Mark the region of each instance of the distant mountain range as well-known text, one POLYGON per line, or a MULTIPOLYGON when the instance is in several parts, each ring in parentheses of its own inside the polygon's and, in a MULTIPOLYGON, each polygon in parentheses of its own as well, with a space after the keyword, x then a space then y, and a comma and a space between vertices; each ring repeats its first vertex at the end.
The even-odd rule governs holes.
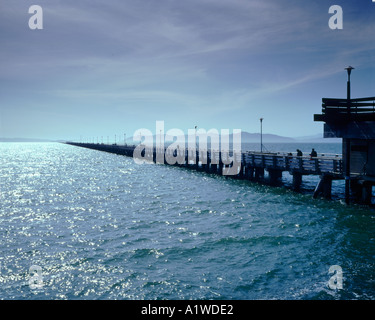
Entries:
MULTIPOLYGON (((313 143, 341 143, 341 138, 323 138, 323 134, 319 134, 308 136, 297 137, 291 138, 293 137, 288 137, 272 134, 262 134, 262 139, 263 143, 313 143)), ((242 143, 260 143, 260 133, 254 133, 242 132, 241 139, 242 143)), ((232 133, 229 137, 232 138, 232 133)))
MULTIPOLYGON (((313 143, 340 143, 342 142, 341 138, 323 138, 323 134, 318 134, 309 136, 295 137, 294 138, 290 137, 281 136, 272 134, 263 134, 262 137, 263 143, 313 143)), ((260 142, 260 133, 254 133, 242 132, 242 142, 249 143, 260 142)))
MULTIPOLYGON (((295 137, 287 137, 274 134, 270 134, 264 133, 262 136, 263 143, 340 143, 342 142, 341 138, 323 138, 323 134, 318 134, 309 136, 295 137)), ((241 139, 242 143, 260 143, 260 133, 250 133, 245 131, 241 131, 241 139)), ((133 137, 126 139, 129 144, 133 143, 133 137)), ((228 135, 231 141, 233 134, 228 135)), ((185 140, 186 142, 189 136, 185 135, 185 140)), ((153 135, 154 141, 156 141, 156 137, 157 136, 153 135)))
MULTIPOLYGON (((323 134, 318 134, 309 136, 295 137, 287 137, 273 134, 269 134, 266 133, 262 135, 263 143, 307 143, 311 142, 316 143, 340 143, 342 139, 338 138, 323 138, 323 134)), ((53 140, 43 139, 21 138, 0 138, 0 142, 64 142, 64 140, 53 140)), ((260 133, 250 133, 242 130, 241 141, 244 143, 260 143, 260 133)), ((127 139, 127 143, 133 143, 133 137, 127 139)), ((232 134, 230 134, 230 139, 232 139, 232 134)), ((185 138, 187 142, 187 135, 185 138)))
MULTIPOLYGON (((266 134, 262 134, 262 137, 263 143, 272 142, 296 142, 296 140, 292 138, 273 134, 268 134, 264 133, 266 134)), ((247 143, 256 143, 260 142, 261 137, 259 133, 254 133, 242 132, 241 139, 242 142, 247 143)), ((232 134, 231 133, 230 138, 232 138, 232 134)))
POLYGON ((315 135, 298 137, 294 138, 296 142, 307 142, 324 143, 341 143, 343 139, 339 138, 324 138, 322 134, 317 134, 315 135))

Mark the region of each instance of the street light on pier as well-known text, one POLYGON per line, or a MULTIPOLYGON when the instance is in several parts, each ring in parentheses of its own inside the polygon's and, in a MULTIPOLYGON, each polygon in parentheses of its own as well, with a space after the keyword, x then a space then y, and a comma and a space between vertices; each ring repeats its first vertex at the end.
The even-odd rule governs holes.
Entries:
POLYGON ((197 128, 197 124, 195 127, 195 146, 197 150, 197 143, 196 138, 197 128))
POLYGON ((263 149, 262 136, 262 126, 263 118, 260 118, 260 135, 261 143, 260 141, 261 147, 261 153, 263 153, 263 149))
POLYGON ((351 71, 355 68, 351 66, 348 67, 344 69, 347 70, 348 77, 347 84, 347 99, 349 100, 351 99, 351 95, 350 80, 351 71))
MULTIPOLYGON (((351 150, 351 140, 348 138, 345 139, 345 145, 344 143, 346 157, 345 158, 345 201, 348 205, 350 201, 350 166, 351 154, 350 156, 351 150)), ((351 100, 350 102, 351 97, 350 78, 351 72, 354 68, 351 66, 348 67, 344 69, 347 70, 348 77, 347 84, 347 113, 350 120, 351 106, 351 100)))

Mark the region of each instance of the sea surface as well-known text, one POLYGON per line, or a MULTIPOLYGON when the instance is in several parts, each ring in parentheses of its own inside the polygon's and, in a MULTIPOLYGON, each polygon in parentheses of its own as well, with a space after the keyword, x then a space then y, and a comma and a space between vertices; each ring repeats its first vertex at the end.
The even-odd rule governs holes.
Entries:
MULTIPOLYGON (((286 187, 272 187, 247 181, 242 181, 181 168, 151 164, 137 165, 132 158, 56 143, 0 143, 0 299, 36 299, 40 300, 65 299, 219 299, 375 299, 375 212, 373 208, 356 205, 346 206, 342 199, 343 181, 335 182, 333 189, 334 200, 312 199, 312 192, 317 182, 317 177, 303 177, 303 192, 297 194, 289 189, 290 177, 282 177, 286 187), (333 265, 337 273, 328 273, 333 265)), ((297 147, 308 154, 313 146, 320 152, 341 153, 341 144, 265 144, 266 150, 295 152, 297 147)))

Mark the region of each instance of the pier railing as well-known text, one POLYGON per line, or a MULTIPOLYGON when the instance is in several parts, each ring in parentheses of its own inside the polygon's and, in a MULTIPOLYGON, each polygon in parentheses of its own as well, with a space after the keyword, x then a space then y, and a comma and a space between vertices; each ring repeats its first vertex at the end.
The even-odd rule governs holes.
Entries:
POLYGON ((326 98, 322 98, 322 114, 314 114, 314 121, 334 122, 353 121, 375 121, 375 97, 366 97, 368 98, 348 99, 326 98))
MULTIPOLYGON (((304 175, 317 175, 328 174, 339 179, 343 175, 342 160, 341 155, 327 154, 321 154, 316 157, 304 156, 298 156, 294 153, 263 153, 252 151, 241 151, 223 152, 219 150, 206 150, 184 149, 173 150, 166 148, 162 149, 153 147, 155 148, 145 148, 142 155, 149 161, 156 162, 160 154, 163 162, 168 164, 170 159, 175 159, 175 165, 190 167, 194 166, 198 169, 203 169, 209 172, 217 170, 221 170, 226 167, 230 167, 233 163, 240 164, 238 172, 239 175, 243 174, 245 170, 251 168, 277 171, 281 172, 286 171, 292 174, 297 173, 304 175)), ((69 144, 132 157, 136 146, 113 145, 89 143, 79 143, 69 142, 69 144)))
POLYGON ((245 157, 244 165, 245 165, 267 169, 274 169, 282 171, 298 172, 304 175, 319 175, 325 173, 329 173, 333 175, 342 175, 342 161, 341 156, 321 156, 315 157, 290 155, 268 154, 252 152, 248 151, 244 153, 245 157))

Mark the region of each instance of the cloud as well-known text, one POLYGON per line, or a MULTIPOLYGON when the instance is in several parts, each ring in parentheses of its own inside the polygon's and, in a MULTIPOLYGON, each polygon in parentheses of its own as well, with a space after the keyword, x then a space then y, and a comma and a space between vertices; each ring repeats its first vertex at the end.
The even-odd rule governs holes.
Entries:
POLYGON ((310 84, 335 76, 348 64, 366 67, 375 66, 375 60, 372 54, 375 45, 371 40, 375 22, 369 10, 357 9, 362 6, 344 5, 344 30, 337 32, 328 29, 328 5, 323 2, 272 0, 191 0, 187 1, 147 0, 113 0, 105 2, 101 0, 39 0, 44 12, 44 29, 40 31, 29 31, 27 24, 29 16, 27 10, 32 1, 16 1, 4 0, 0 16, 0 85, 0 108, 35 108, 36 104, 29 101, 38 101, 41 109, 65 106, 59 113, 86 110, 91 105, 93 109, 102 107, 131 108, 134 113, 154 113, 155 105, 160 109, 159 113, 171 113, 177 108, 199 111, 202 118, 211 119, 213 114, 225 113, 228 108, 245 112, 254 101, 271 104, 276 96, 285 92, 298 92, 310 84))

